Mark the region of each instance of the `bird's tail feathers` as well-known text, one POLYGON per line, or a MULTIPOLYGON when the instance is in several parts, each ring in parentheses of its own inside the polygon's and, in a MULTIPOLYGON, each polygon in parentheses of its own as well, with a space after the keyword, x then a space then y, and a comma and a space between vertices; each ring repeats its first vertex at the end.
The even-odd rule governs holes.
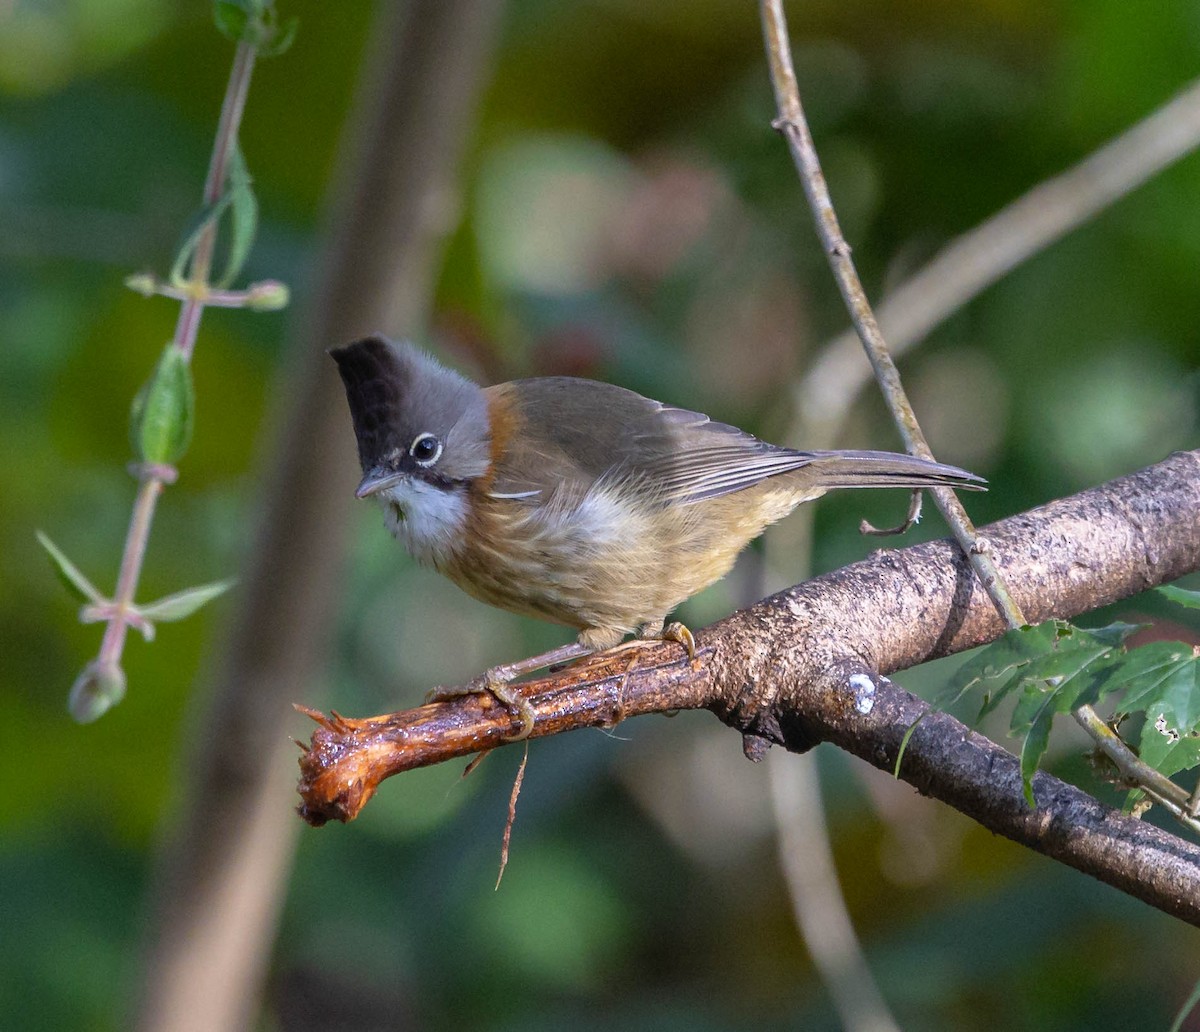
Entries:
POLYGON ((834 451, 830 452, 812 452, 812 463, 805 467, 810 476, 815 475, 815 482, 825 489, 883 487, 920 487, 943 486, 969 490, 986 490, 984 479, 963 469, 903 454, 874 451, 834 451))

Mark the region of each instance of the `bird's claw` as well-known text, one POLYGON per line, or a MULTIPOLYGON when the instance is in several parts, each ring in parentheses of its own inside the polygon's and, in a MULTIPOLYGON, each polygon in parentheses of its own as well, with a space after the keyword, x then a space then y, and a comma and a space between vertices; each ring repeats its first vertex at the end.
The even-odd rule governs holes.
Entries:
POLYGON ((672 621, 664 626, 660 634, 661 640, 678 642, 686 649, 689 660, 694 660, 696 656, 696 645, 694 637, 688 627, 679 621, 672 621))
POLYGON ((503 675, 494 670, 488 670, 465 684, 451 687, 439 686, 432 689, 425 696, 425 703, 448 701, 470 695, 490 694, 520 720, 521 726, 517 733, 504 736, 504 741, 520 741, 529 737, 535 726, 536 711, 530 702, 515 689, 503 675))

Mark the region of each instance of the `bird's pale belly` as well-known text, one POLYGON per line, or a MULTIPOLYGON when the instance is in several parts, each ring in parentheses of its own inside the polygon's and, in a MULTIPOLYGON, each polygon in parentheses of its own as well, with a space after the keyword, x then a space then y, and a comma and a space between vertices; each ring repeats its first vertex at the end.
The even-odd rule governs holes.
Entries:
POLYGON ((459 539, 471 543, 435 560, 437 568, 474 597, 498 607, 568 625, 581 631, 580 640, 591 647, 606 648, 632 633, 654 633, 679 603, 725 575, 744 546, 769 524, 785 516, 804 496, 782 485, 767 485, 689 505, 659 505, 613 490, 593 489, 579 502, 551 502, 536 506, 509 501, 492 501, 472 509, 477 525, 459 539))

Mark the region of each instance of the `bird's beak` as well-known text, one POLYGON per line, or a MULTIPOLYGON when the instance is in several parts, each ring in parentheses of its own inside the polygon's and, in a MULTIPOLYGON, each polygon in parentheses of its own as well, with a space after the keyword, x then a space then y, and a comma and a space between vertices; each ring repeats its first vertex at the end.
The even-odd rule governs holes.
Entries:
POLYGON ((356 498, 362 499, 394 486, 407 478, 408 474, 394 471, 379 467, 375 467, 367 472, 363 477, 355 492, 356 498))

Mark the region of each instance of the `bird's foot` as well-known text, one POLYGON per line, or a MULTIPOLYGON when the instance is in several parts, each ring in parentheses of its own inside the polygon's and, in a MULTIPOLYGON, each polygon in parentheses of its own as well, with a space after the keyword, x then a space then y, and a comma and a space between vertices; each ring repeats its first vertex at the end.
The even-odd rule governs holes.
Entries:
POLYGON ((695 660, 696 654, 696 646, 694 636, 687 626, 677 621, 672 621, 664 626, 659 636, 664 641, 673 641, 682 645, 686 650, 690 661, 695 660))
POLYGON ((433 688, 426 696, 425 702, 447 701, 469 695, 490 694, 521 721, 518 732, 505 736, 505 741, 519 741, 529 737, 535 727, 536 711, 533 705, 511 682, 543 668, 577 659, 590 654, 592 649, 573 643, 527 659, 493 667, 461 686, 433 688))
POLYGON ((671 641, 681 644, 687 652, 689 660, 694 660, 696 655, 696 645, 694 637, 688 627, 679 621, 672 621, 660 627, 643 627, 637 637, 619 645, 617 649, 645 647, 664 641, 671 641))
POLYGON ((519 741, 529 737, 535 726, 536 712, 531 703, 510 683, 513 678, 504 676, 507 671, 504 666, 490 669, 463 685, 450 687, 438 686, 425 695, 425 703, 449 701, 467 696, 490 694, 520 720, 520 729, 514 733, 505 736, 505 741, 519 741))

